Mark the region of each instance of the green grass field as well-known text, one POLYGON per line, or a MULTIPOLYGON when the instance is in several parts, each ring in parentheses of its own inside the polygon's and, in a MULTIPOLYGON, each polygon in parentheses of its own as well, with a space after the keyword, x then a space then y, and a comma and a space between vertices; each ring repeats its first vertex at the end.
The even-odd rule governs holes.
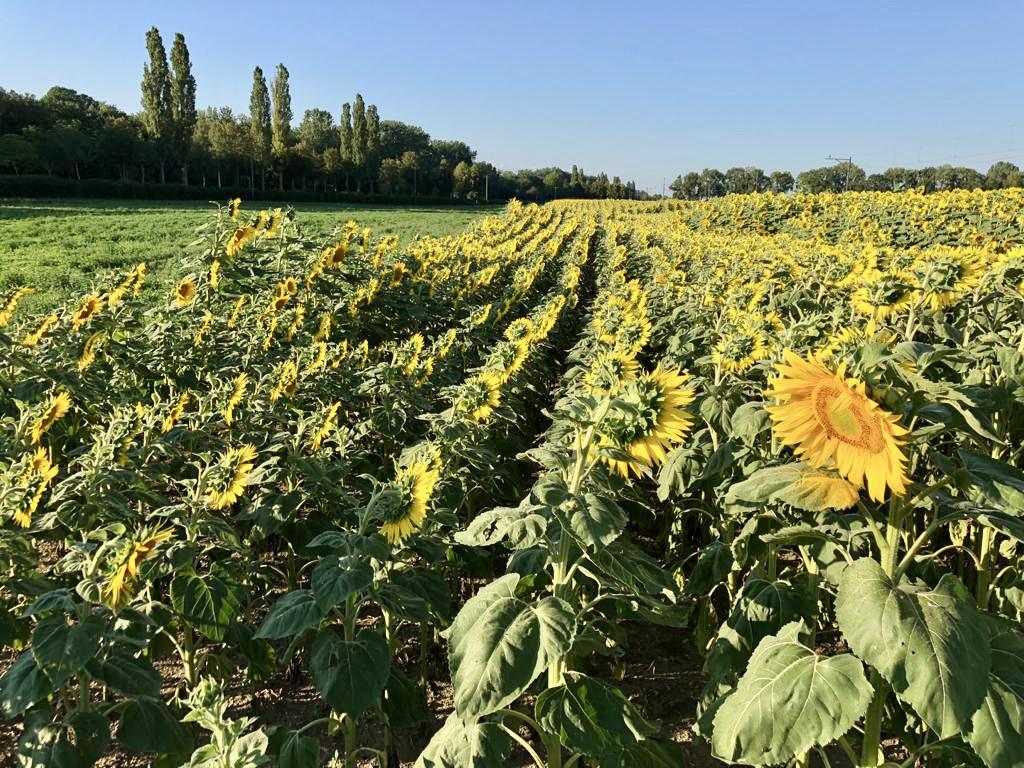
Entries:
MULTIPOLYGON (((25 300, 21 311, 42 311, 89 290, 95 279, 106 272, 134 266, 138 261, 147 261, 149 290, 161 287, 176 277, 179 258, 193 239, 193 229, 208 219, 213 206, 196 202, 68 200, 0 200, 0 297, 21 286, 31 286, 37 292, 25 300)), ((304 233, 328 232, 351 218, 373 229, 376 235, 398 234, 401 247, 420 235, 442 235, 462 231, 481 215, 500 211, 499 207, 451 208, 374 207, 337 204, 301 204, 296 206, 304 233)), ((243 204, 243 210, 280 205, 264 202, 243 204)))

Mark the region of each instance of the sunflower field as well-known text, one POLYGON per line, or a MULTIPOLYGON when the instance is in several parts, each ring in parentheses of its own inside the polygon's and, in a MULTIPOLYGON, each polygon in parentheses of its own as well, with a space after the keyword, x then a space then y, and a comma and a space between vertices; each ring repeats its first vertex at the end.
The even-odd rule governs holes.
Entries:
POLYGON ((709 201, 515 203, 455 236, 419 238, 404 248, 350 221, 327 233, 306 232, 293 210, 251 210, 235 199, 209 216, 159 303, 144 295, 145 262, 38 316, 18 310, 31 285, 0 300, 0 763, 85 768, 91 765, 481 768, 670 768, 692 764, 827 766, 1024 766, 1024 447, 1024 191, 728 197, 709 201), (700 683, 683 735, 665 730, 622 682, 639 633, 693 649, 700 683), (261 712, 238 705, 238 691, 273 702, 261 712))

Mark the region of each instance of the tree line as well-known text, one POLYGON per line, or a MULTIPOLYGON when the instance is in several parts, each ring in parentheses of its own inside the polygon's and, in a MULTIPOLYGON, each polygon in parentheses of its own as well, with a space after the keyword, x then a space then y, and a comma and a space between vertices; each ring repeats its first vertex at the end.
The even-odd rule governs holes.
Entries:
POLYGON ((418 126, 381 118, 376 105, 366 104, 360 94, 342 105, 337 123, 330 110, 306 109, 298 125, 293 125, 288 68, 279 63, 270 83, 258 65, 253 71, 248 114, 237 114, 229 107, 196 108, 196 84, 184 35, 175 34, 169 60, 159 31, 154 27, 145 34, 148 59, 143 68, 140 112, 132 115, 83 93, 56 85, 40 98, 0 88, 0 170, 15 174, 38 173, 76 179, 99 178, 119 181, 233 188, 329 191, 409 196, 448 197, 482 201, 515 198, 541 201, 558 197, 647 198, 634 184, 602 173, 592 176, 577 169, 547 168, 509 172, 477 159, 477 153, 464 141, 435 139, 418 126))
POLYGON ((698 200, 722 196, 733 193, 745 194, 765 192, 786 193, 794 191, 811 193, 857 191, 902 191, 916 188, 928 192, 956 189, 997 189, 1024 186, 1024 172, 1013 163, 1002 161, 994 163, 984 175, 976 169, 947 165, 919 169, 891 168, 881 173, 868 174, 851 160, 801 172, 795 178, 789 171, 778 171, 768 174, 756 167, 733 167, 724 172, 705 168, 701 173, 693 172, 678 176, 669 187, 673 198, 698 200))

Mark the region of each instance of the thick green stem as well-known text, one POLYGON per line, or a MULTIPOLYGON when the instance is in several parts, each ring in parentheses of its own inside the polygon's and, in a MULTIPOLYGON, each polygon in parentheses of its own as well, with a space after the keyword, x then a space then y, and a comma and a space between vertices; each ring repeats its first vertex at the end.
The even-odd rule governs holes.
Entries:
POLYGON ((874 695, 865 719, 864 734, 861 756, 858 764, 858 768, 875 768, 884 763, 884 756, 880 749, 882 719, 883 715, 886 696, 888 692, 888 686, 877 670, 871 669, 871 679, 874 690, 874 695))
POLYGON ((976 598, 979 608, 983 611, 987 611, 991 596, 991 579, 995 550, 995 533, 990 527, 986 526, 981 529, 981 537, 979 545, 979 567, 976 586, 976 598))

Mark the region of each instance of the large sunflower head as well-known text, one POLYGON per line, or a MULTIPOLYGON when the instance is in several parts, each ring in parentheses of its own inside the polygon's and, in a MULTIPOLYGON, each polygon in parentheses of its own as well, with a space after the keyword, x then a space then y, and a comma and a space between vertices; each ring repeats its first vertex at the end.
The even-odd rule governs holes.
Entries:
POLYGON ((89 320, 103 309, 104 303, 99 293, 94 293, 84 298, 77 310, 72 314, 71 323, 72 329, 77 331, 82 327, 89 322, 89 320))
POLYGON ((250 477, 257 455, 255 448, 249 443, 236 448, 229 449, 212 469, 209 479, 209 489, 206 502, 212 509, 219 510, 229 507, 241 496, 250 477))
POLYGON ((764 395, 777 399, 780 404, 766 408, 775 425, 775 433, 782 443, 793 447, 798 456, 816 468, 833 465, 839 473, 853 484, 866 489, 873 500, 883 501, 887 488, 898 496, 906 492, 905 456, 902 451, 902 438, 908 431, 900 425, 897 416, 883 409, 865 395, 866 385, 862 380, 845 377, 845 363, 834 373, 813 358, 805 360, 788 350, 784 351, 786 363, 777 365, 779 376, 770 381, 764 395))
POLYGON ((767 359, 771 354, 766 342, 765 336, 759 331, 745 326, 725 335, 716 345, 712 357, 715 363, 727 372, 741 373, 747 370, 759 360, 767 359))
POLYGON ((909 310, 917 298, 916 280, 913 275, 903 270, 891 270, 885 273, 873 272, 851 296, 851 304, 856 311, 878 320, 883 320, 889 317, 898 315, 909 310))
POLYGON ((640 368, 635 359, 617 351, 610 351, 597 356, 588 371, 584 376, 584 390, 590 394, 615 396, 619 394, 627 384, 637 378, 640 368))
POLYGON ((456 404, 456 409, 464 415, 464 420, 478 422, 486 420, 500 403, 501 397, 501 381, 500 374, 496 372, 484 372, 468 380, 463 387, 456 404))
POLYGON ((192 304, 197 294, 197 289, 195 281, 191 278, 186 278, 179 283, 175 288, 173 300, 175 305, 180 308, 185 308, 192 304))
POLYGON ((33 425, 32 432, 32 444, 39 444, 43 434, 59 420, 70 411, 71 403, 71 398, 68 392, 64 391, 55 396, 50 402, 33 425))
POLYGON ((631 470, 637 474, 642 474, 637 465, 650 468, 664 461, 669 451, 682 441, 693 425, 693 417, 683 409, 694 401, 694 390, 685 387, 688 377, 675 369, 662 370, 660 366, 654 371, 625 383, 598 428, 600 445, 612 447, 629 455, 632 461, 606 456, 601 457, 615 471, 627 478, 631 470))
POLYGON ((935 311, 953 304, 959 295, 971 290, 978 285, 985 262, 983 254, 973 249, 961 249, 943 248, 934 253, 928 252, 916 261, 912 269, 919 282, 922 305, 935 311))
POLYGON ((157 528, 151 531, 144 530, 119 549, 119 554, 115 562, 117 563, 107 580, 104 596, 111 606, 116 607, 131 599, 130 583, 138 573, 141 562, 150 557, 160 544, 172 538, 174 530, 157 528))
POLYGON ((229 238, 225 247, 226 255, 230 258, 238 254, 245 246, 249 242, 257 236, 257 230, 253 227, 247 226, 235 229, 229 238))
POLYGON ((393 544, 398 544, 423 525, 431 498, 440 473, 437 463, 428 460, 414 462, 409 467, 399 469, 395 481, 376 494, 369 504, 370 514, 383 520, 379 531, 393 544))

